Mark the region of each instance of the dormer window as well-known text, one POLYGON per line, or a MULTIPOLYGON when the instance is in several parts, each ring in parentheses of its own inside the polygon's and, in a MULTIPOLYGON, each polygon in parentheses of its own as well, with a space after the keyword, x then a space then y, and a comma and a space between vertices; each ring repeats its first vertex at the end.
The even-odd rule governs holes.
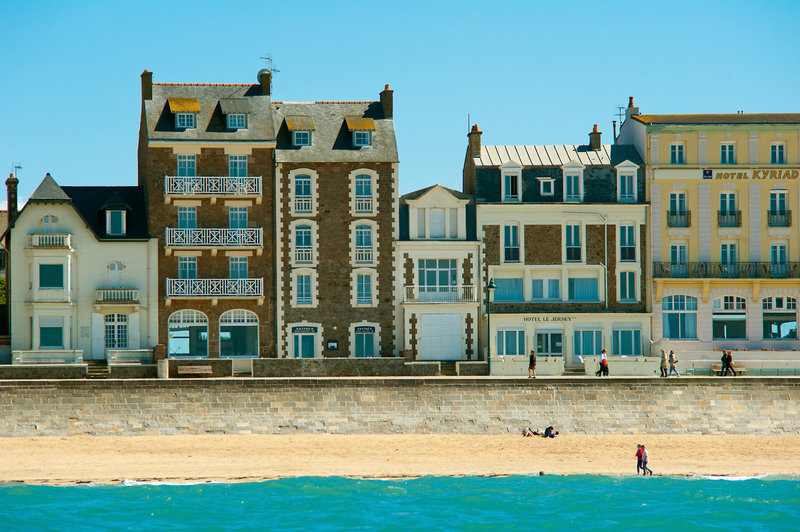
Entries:
POLYGON ((617 201, 621 203, 634 203, 638 201, 638 183, 637 174, 639 166, 628 160, 626 160, 615 166, 617 177, 617 201))
POLYGON ((503 202, 520 202, 521 198, 520 185, 520 177, 519 173, 507 173, 503 175, 503 202))
POLYGON ((195 98, 168 98, 168 104, 170 111, 174 114, 175 120, 175 127, 179 129, 191 129, 196 127, 196 116, 200 109, 198 100, 195 98))
POLYGON ((220 109, 226 117, 226 128, 232 130, 247 129, 247 115, 250 111, 250 100, 247 98, 224 98, 220 99, 220 109))
POLYGON ((366 147, 372 145, 372 137, 371 132, 367 131, 353 131, 353 142, 354 146, 359 147, 366 147))
POLYGON ((562 166, 563 184, 563 202, 584 202, 584 192, 583 173, 585 166, 579 162, 572 160, 562 166))
POLYGON ((285 117, 286 126, 292 135, 292 143, 293 147, 311 146, 312 142, 312 132, 315 128, 314 122, 311 116, 299 115, 291 115, 285 117))
POLYGON ((367 147, 372 146, 372 133, 375 129, 374 119, 357 116, 347 116, 345 119, 348 129, 352 132, 353 138, 353 143, 354 147, 367 147))
POLYGON ((554 185, 553 187, 554 179, 539 178, 540 188, 540 196, 554 196, 554 185))
POLYGON ((247 121, 246 119, 247 115, 243 113, 236 113, 232 114, 226 114, 227 129, 247 129, 247 121))
POLYGON ((106 210, 106 233, 110 236, 121 236, 126 234, 126 210, 106 210))
POLYGON ((196 127, 195 113, 176 113, 176 128, 189 129, 196 127))
POLYGON ((292 142, 293 146, 299 147, 304 146, 311 146, 311 131, 303 130, 298 131, 292 131, 292 142))

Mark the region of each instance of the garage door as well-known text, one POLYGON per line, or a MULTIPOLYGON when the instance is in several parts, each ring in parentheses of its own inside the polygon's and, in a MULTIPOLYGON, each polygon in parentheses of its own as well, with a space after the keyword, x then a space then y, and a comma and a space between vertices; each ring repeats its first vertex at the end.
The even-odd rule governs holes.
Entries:
POLYGON ((418 358, 422 360, 462 360, 462 327, 460 314, 423 314, 421 318, 421 326, 420 330, 421 340, 418 358))

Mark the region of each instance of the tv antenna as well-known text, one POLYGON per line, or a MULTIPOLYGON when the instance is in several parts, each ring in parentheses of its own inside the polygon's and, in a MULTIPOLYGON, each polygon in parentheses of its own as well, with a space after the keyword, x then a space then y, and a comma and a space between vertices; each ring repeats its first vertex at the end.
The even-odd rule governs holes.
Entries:
POLYGON ((267 62, 267 67, 270 72, 279 72, 281 71, 273 67, 273 60, 271 56, 267 55, 265 56, 260 57, 260 59, 265 60, 266 64, 267 62))
POLYGON ((19 178, 19 170, 21 170, 23 168, 19 162, 15 162, 14 164, 13 162, 13 169, 15 177, 19 178))
POLYGON ((618 107, 618 111, 617 115, 619 119, 619 121, 620 127, 624 119, 626 106, 616 106, 618 107))

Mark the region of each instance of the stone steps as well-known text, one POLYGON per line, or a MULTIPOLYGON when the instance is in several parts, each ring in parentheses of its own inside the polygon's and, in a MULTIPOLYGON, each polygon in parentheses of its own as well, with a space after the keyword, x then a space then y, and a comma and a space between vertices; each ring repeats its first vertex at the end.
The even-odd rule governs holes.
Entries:
POLYGON ((87 377, 91 379, 105 379, 109 377, 110 371, 106 360, 89 360, 85 361, 87 366, 87 377))

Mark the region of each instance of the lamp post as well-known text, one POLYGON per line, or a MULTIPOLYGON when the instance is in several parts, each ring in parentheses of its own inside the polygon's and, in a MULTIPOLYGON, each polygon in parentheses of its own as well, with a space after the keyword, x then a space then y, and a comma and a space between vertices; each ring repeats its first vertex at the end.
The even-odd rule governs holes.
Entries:
POLYGON ((488 291, 487 300, 487 368, 487 372, 490 377, 491 375, 491 337, 492 337, 490 324, 491 306, 491 299, 493 290, 497 288, 494 282, 493 278, 491 278, 487 286, 488 291))

